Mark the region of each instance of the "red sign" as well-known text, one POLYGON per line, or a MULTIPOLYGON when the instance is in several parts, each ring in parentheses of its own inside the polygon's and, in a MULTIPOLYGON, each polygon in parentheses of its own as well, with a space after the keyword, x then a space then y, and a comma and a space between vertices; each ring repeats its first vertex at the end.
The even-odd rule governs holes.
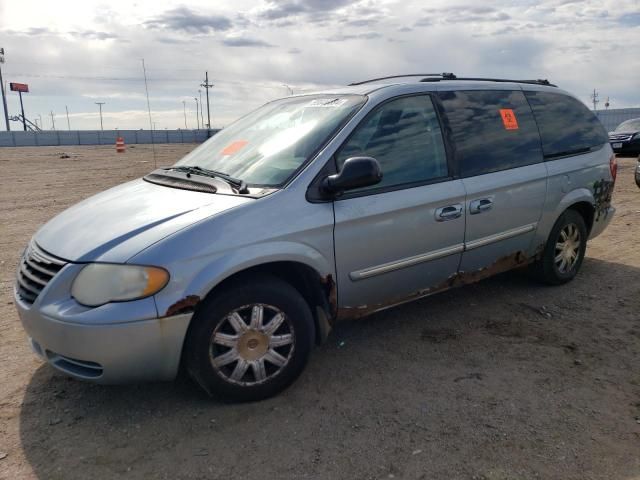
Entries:
POLYGON ((515 114, 512 109, 500 109, 500 115, 501 115, 504 127, 507 130, 515 130, 519 129, 518 123, 515 114))
POLYGON ((10 84, 10 90, 13 91, 27 93, 29 92, 28 84, 19 83, 15 83, 13 82, 11 83, 10 84))

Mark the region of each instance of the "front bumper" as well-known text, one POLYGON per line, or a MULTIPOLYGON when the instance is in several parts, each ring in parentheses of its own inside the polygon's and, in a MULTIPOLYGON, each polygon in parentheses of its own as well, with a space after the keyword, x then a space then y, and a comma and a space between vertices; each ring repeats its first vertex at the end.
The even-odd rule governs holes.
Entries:
MULTIPOLYGON (((191 317, 190 313, 167 317, 130 321, 111 318, 109 322, 98 323, 86 321, 93 312, 74 312, 72 321, 67 321, 59 315, 65 308, 52 309, 50 304, 42 307, 39 297, 33 305, 26 304, 14 290, 14 301, 23 326, 29 337, 33 350, 52 366, 70 376, 103 384, 114 384, 146 381, 173 380, 178 372, 184 339, 191 317), (56 318, 46 312, 57 311, 56 318)), ((141 301, 113 304, 112 313, 137 310, 133 304, 140 302, 153 302, 152 297, 141 301)), ((46 299, 47 288, 41 294, 46 299)))

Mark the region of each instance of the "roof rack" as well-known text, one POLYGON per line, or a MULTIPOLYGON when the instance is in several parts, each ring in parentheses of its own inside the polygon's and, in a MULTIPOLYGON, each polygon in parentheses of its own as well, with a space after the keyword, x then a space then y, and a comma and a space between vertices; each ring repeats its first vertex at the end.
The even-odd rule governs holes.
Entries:
POLYGON ((383 80, 399 78, 408 77, 438 77, 443 79, 447 76, 453 76, 455 79, 455 75, 448 73, 430 73, 426 74, 415 74, 395 75, 376 78, 358 82, 351 83, 347 86, 354 86, 361 85, 378 81, 383 80))
POLYGON ((506 79, 496 78, 474 77, 458 77, 453 74, 443 74, 443 76, 439 78, 424 78, 419 81, 422 82, 429 82, 445 80, 479 81, 513 83, 517 83, 532 84, 556 87, 558 86, 550 83, 547 79, 506 79))
POLYGON ((518 83, 542 85, 546 86, 557 87, 557 85, 550 83, 547 79, 527 80, 502 79, 498 78, 470 77, 458 77, 454 74, 445 72, 440 74, 418 74, 396 75, 376 78, 359 82, 350 83, 349 86, 357 86, 382 80, 407 77, 423 77, 419 82, 436 82, 450 80, 477 81, 518 83))

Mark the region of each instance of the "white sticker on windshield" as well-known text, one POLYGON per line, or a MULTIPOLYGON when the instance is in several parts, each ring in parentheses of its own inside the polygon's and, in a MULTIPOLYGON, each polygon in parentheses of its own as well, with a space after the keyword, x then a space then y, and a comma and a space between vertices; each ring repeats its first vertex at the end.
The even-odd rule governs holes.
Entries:
POLYGON ((315 99, 308 103, 305 107, 328 108, 334 107, 339 107, 345 104, 349 100, 345 98, 333 98, 331 99, 315 99))

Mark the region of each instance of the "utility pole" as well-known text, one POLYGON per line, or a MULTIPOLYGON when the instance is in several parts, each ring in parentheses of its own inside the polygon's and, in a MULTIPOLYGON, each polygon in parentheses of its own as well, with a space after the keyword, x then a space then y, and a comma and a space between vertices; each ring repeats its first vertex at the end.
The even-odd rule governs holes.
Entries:
POLYGON ((9 122, 8 113, 4 83, 2 78, 2 74, 1 67, 4 62, 4 48, 0 48, 0 88, 2 96, 2 100, 3 104, 5 121, 6 125, 6 130, 10 132, 10 126, 9 122))
POLYGON ((200 129, 199 116, 198 99, 197 97, 194 97, 194 99, 196 103, 196 113, 197 127, 198 131, 200 129))
POLYGON ((598 96, 599 98, 599 96, 595 88, 594 89, 591 97, 593 104, 593 108, 594 112, 597 111, 597 105, 599 102, 598 96))
POLYGON ((69 132, 71 130, 70 125, 69 115, 68 108, 65 104, 66 115, 68 127, 69 132))
POLYGON ((55 120, 53 111, 51 111, 50 114, 52 122, 52 130, 56 130, 55 124, 55 120))
POLYGON ((187 123, 186 110, 186 101, 184 100, 182 101, 183 105, 183 109, 184 119, 185 129, 188 129, 187 123))
POLYGON ((43 115, 39 114, 38 115, 40 122, 40 128, 44 130, 44 126, 42 118, 42 116, 43 115))
POLYGON ((203 128, 205 124, 203 118, 202 98, 201 90, 200 89, 198 90, 200 101, 200 114, 201 124, 203 128))
POLYGON ((102 110, 102 106, 103 104, 104 106, 105 102, 93 102, 99 106, 100 119, 101 131, 103 130, 103 123, 102 110))
POLYGON ((207 129, 210 130, 211 128, 210 117, 210 113, 209 92, 209 88, 213 87, 214 85, 213 84, 209 84, 208 77, 208 72, 209 71, 205 72, 205 83, 200 85, 206 89, 207 111, 208 120, 207 125, 207 129))

